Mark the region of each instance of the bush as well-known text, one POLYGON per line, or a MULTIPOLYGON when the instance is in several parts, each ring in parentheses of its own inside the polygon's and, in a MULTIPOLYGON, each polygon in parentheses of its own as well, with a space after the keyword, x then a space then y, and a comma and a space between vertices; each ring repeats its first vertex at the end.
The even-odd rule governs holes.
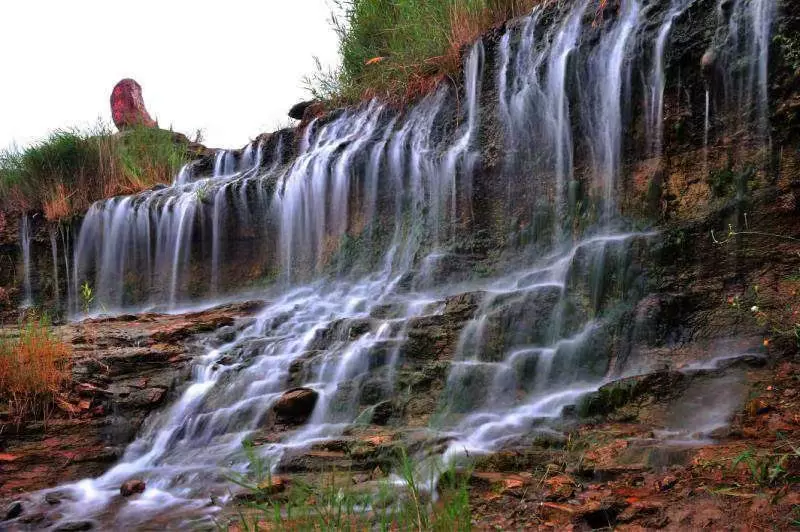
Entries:
POLYGON ((94 201, 115 195, 138 192, 159 183, 169 183, 182 164, 189 160, 188 142, 178 140, 172 132, 158 129, 138 128, 116 134, 100 123, 93 131, 57 130, 45 139, 24 150, 7 150, 0 154, 0 203, 4 209, 19 211, 42 210, 48 220, 54 221, 66 218, 84 210, 94 201))
POLYGON ((397 101, 406 101, 426 92, 444 77, 454 75, 460 69, 460 50, 489 28, 509 18, 527 13, 539 0, 336 0, 342 17, 333 17, 334 28, 339 35, 340 43, 341 67, 337 72, 319 73, 307 81, 314 96, 322 99, 352 101, 374 97, 397 101))
POLYGON ((20 327, 18 336, 6 339, 0 339, 0 401, 7 403, 12 418, 18 423, 29 417, 46 419, 52 411, 56 403, 61 397, 65 387, 71 381, 71 366, 69 346, 52 335, 47 319, 29 321, 20 327))

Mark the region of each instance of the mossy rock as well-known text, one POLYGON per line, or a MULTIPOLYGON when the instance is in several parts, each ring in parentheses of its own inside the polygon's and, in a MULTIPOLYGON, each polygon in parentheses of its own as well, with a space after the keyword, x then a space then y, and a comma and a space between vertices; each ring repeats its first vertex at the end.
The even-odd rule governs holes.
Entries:
POLYGON ((580 417, 608 416, 622 408, 630 406, 639 407, 656 402, 667 401, 679 394, 685 387, 688 375, 678 372, 668 372, 664 371, 641 376, 630 377, 613 382, 603 386, 597 391, 584 397, 578 406, 578 413, 580 417))

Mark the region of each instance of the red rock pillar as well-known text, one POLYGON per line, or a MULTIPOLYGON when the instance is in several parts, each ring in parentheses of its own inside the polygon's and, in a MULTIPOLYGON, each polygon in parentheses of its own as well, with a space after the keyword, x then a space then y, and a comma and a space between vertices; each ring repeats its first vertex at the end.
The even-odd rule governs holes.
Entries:
POLYGON ((117 83, 113 89, 110 102, 111 102, 112 117, 115 125, 120 130, 137 126, 153 127, 157 127, 156 123, 150 116, 146 109, 143 99, 141 86, 134 79, 126 78, 117 83))

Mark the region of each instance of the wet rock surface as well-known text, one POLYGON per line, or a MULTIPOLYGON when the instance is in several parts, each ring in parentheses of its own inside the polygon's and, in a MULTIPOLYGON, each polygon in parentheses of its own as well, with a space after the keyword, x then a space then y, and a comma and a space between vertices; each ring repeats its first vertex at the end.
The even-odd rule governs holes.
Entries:
MULTIPOLYGON (((0 420, 0 499, 7 499, 15 493, 30 491, 100 474, 119 458, 124 447, 132 439, 147 416, 166 402, 188 378, 193 357, 204 352, 201 342, 216 329, 244 320, 260 307, 262 303, 244 302, 181 315, 147 314, 94 319, 56 327, 54 333, 73 346, 73 382, 67 400, 45 423, 40 421, 20 425, 0 420)), ((58 504, 57 496, 48 494, 50 504, 58 504)))
MULTIPOLYGON (((748 382, 757 398, 774 405, 776 410, 759 414, 742 411, 734 417, 729 435, 716 441, 675 442, 653 439, 652 424, 608 421, 574 426, 569 433, 569 445, 548 448, 507 450, 477 462, 470 495, 475 514, 473 526, 510 529, 561 530, 586 530, 611 527, 618 530, 643 530, 732 529, 764 526, 791 527, 793 513, 800 502, 800 491, 796 483, 783 476, 766 484, 754 477, 748 465, 740 459, 744 452, 768 461, 782 455, 781 442, 795 441, 800 434, 795 382, 788 376, 798 369, 798 363, 786 361, 771 369, 758 369, 749 373, 748 382), (531 471, 526 479, 519 470, 531 471)), ((800 470, 800 460, 794 455, 783 464, 796 475, 800 470)), ((667 382, 660 378, 653 381, 652 396, 665 394, 656 381, 667 382)))

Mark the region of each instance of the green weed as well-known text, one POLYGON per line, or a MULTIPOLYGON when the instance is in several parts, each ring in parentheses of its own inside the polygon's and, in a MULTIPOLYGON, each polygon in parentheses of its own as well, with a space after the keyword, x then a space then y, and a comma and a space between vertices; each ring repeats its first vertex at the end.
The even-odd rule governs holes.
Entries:
POLYGON ((270 465, 260 458, 256 448, 245 442, 244 451, 250 464, 248 475, 230 475, 230 480, 245 491, 237 497, 243 503, 238 506, 231 526, 248 531, 271 529, 311 530, 315 531, 396 530, 422 530, 451 531, 471 530, 471 517, 467 480, 470 475, 451 467, 442 471, 434 469, 439 480, 435 498, 423 488, 429 484, 421 482, 417 466, 404 451, 400 452, 395 467, 396 475, 364 486, 353 486, 349 475, 335 472, 318 476, 312 483, 295 477, 289 480, 287 488, 272 475, 270 465))
POLYGON ((773 452, 760 454, 751 448, 742 452, 732 460, 731 468, 735 468, 741 464, 745 465, 750 473, 753 481, 761 487, 770 487, 786 482, 796 482, 797 478, 792 473, 797 470, 792 464, 800 460, 800 449, 787 440, 779 432, 778 439, 784 441, 773 452))

